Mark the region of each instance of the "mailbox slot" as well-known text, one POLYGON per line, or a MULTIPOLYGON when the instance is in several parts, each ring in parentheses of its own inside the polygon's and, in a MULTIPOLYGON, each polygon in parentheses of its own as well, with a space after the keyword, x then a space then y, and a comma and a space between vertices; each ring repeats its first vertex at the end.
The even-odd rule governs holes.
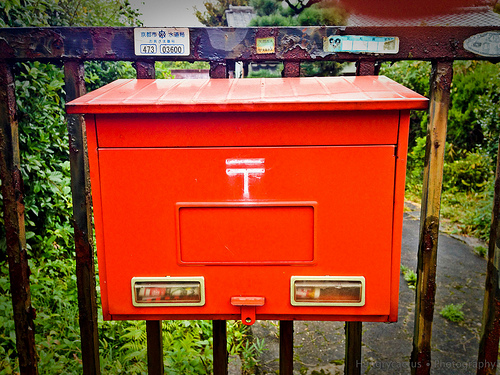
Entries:
POLYGON ((297 277, 295 276, 291 278, 291 304, 294 306, 363 306, 365 303, 365 277, 343 277, 321 276, 305 276, 297 277))
POLYGON ((142 277, 134 277, 132 280, 132 302, 135 307, 154 306, 203 306, 205 303, 205 286, 203 277, 158 277, 154 278, 142 277))

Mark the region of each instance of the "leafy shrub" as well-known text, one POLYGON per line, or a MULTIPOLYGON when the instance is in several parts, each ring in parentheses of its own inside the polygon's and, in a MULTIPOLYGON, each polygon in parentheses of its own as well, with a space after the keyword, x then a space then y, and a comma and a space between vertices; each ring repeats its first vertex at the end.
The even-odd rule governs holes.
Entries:
POLYGON ((448 304, 440 311, 440 315, 444 318, 452 322, 459 322, 464 321, 465 317, 463 312, 462 310, 463 304, 448 304))
POLYGON ((492 167, 493 163, 490 157, 485 154, 478 153, 466 152, 465 157, 454 160, 450 162, 446 162, 444 166, 443 187, 450 192, 461 191, 482 191, 485 187, 493 174, 492 167))
POLYGON ((85 63, 85 79, 87 91, 91 91, 120 78, 136 78, 136 72, 131 62, 117 61, 119 62, 99 61, 89 61, 85 63))
POLYGON ((408 284, 409 289, 414 289, 416 288, 417 280, 417 275, 414 271, 403 265, 400 266, 401 273, 402 273, 405 280, 408 284))
MULTIPOLYGON (((70 171, 68 151, 67 131, 63 106, 63 94, 64 76, 61 68, 54 65, 36 62, 18 64, 15 84, 18 112, 22 173, 25 191, 26 234, 28 247, 35 258, 53 259, 64 254, 64 249, 72 248, 72 228, 69 220, 72 212, 72 205, 70 187, 70 171)), ((67 250, 65 256, 72 255, 67 250)))
MULTIPOLYGON (((388 65, 387 63, 381 66, 380 73, 413 90, 424 96, 429 97, 430 89, 429 82, 430 84, 431 63, 423 61, 403 61, 388 65)), ((428 115, 427 111, 411 111, 410 116, 410 124, 409 145, 410 149, 414 147, 418 138, 425 138, 428 119, 428 115)))

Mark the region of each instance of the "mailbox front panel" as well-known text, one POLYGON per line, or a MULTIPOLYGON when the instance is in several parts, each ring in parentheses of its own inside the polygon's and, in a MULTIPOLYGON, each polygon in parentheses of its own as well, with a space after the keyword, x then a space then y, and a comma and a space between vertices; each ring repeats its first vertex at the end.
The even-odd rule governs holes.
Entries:
POLYGON ((112 316, 146 314, 199 314, 204 315, 239 314, 239 308, 230 304, 231 296, 265 296, 265 304, 257 310, 258 317, 283 315, 296 316, 318 314, 388 316, 390 305, 392 241, 392 229, 395 165, 395 146, 364 146, 177 148, 105 148, 98 151, 104 234, 104 255, 106 266, 109 312, 112 316), (361 276, 365 277, 366 301, 364 306, 323 307, 319 306, 291 306, 289 293, 292 276, 361 276), (205 278, 205 305, 187 307, 133 307, 130 281, 133 277, 197 277, 201 275, 205 278))

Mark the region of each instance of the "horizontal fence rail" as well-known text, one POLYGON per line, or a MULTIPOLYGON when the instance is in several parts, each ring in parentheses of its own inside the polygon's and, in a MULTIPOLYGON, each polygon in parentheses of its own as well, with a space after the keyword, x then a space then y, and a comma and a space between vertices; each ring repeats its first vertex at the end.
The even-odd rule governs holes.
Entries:
MULTIPOLYGON (((134 28, 92 27, 8 28, 0 29, 0 147, 2 188, 9 260, 14 259, 19 262, 10 267, 11 284, 22 291, 21 298, 14 301, 17 344, 22 374, 38 374, 34 338, 22 332, 33 332, 33 318, 29 290, 29 270, 25 253, 24 210, 20 177, 15 95, 13 87, 12 64, 24 61, 38 61, 64 64, 67 99, 73 99, 85 93, 83 62, 89 60, 114 61, 133 61, 139 78, 155 78, 154 62, 168 60, 209 61, 211 78, 228 78, 234 76, 235 62, 277 61, 284 63, 283 77, 299 76, 301 62, 318 61, 356 62, 356 75, 377 75, 382 61, 427 60, 433 63, 431 83, 435 108, 431 109, 427 142, 425 174, 427 179, 423 189, 422 210, 424 220, 421 226, 415 319, 414 344, 411 367, 418 374, 430 373, 430 348, 435 292, 435 274, 441 186, 443 171, 442 154, 444 147, 452 70, 453 60, 488 60, 495 63, 500 62, 500 56, 479 56, 465 49, 464 42, 473 36, 487 32, 500 33, 500 27, 421 27, 324 27, 188 28, 190 49, 187 56, 136 56, 134 50, 134 28), (396 53, 364 54, 331 51, 325 43, 329 37, 344 35, 398 37, 400 47, 396 53), (275 50, 262 53, 257 48, 257 38, 271 38, 275 41, 275 50), (21 305, 27 313, 17 313, 21 305)), ((95 276, 91 227, 91 203, 87 161, 84 150, 85 136, 82 117, 70 115, 68 119, 74 212, 75 238, 83 364, 84 374, 100 374, 99 360, 95 276)), ((498 289, 498 213, 500 209, 498 178, 494 201, 494 212, 489 257, 483 328, 479 360, 485 360, 481 353, 488 353, 487 358, 497 358, 499 328, 498 289)), ((361 321, 346 323, 346 374, 360 374, 362 329, 361 321)), ((161 321, 147 321, 149 374, 163 374, 161 321)), ((280 374, 293 374, 293 321, 281 321, 280 326, 280 374)), ((227 374, 226 321, 214 321, 214 374, 227 374)))
POLYGON ((496 31, 499 27, 433 27, 429 26, 413 27, 272 27, 250 28, 189 28, 190 44, 190 53, 186 56, 136 56, 134 50, 134 27, 96 27, 78 28, 64 27, 42 28, 18 28, 0 29, 0 60, 12 60, 19 61, 36 60, 47 61, 70 59, 95 60, 174 60, 197 61, 270 61, 274 60, 289 61, 317 61, 324 60, 347 61, 382 61, 443 59, 444 60, 467 59, 486 59, 498 62, 500 57, 488 57, 480 56, 468 51, 464 47, 464 41, 472 36, 489 31, 496 31), (341 52, 337 53, 325 51, 323 39, 333 35, 349 35, 399 37, 399 51, 394 54, 365 54, 341 52), (275 51, 270 53, 258 53, 256 46, 256 38, 275 37, 275 51))

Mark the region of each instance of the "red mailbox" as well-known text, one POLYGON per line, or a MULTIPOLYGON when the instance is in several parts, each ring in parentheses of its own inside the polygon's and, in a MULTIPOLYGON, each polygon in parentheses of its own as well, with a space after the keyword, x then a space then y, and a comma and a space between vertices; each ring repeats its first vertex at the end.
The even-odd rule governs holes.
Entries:
POLYGON ((86 122, 103 311, 104 319, 241 319, 251 325, 256 319, 393 321, 397 319, 401 238, 409 115, 410 109, 426 109, 427 99, 384 77, 307 78, 210 80, 119 80, 67 104, 67 112, 86 114, 86 122))

